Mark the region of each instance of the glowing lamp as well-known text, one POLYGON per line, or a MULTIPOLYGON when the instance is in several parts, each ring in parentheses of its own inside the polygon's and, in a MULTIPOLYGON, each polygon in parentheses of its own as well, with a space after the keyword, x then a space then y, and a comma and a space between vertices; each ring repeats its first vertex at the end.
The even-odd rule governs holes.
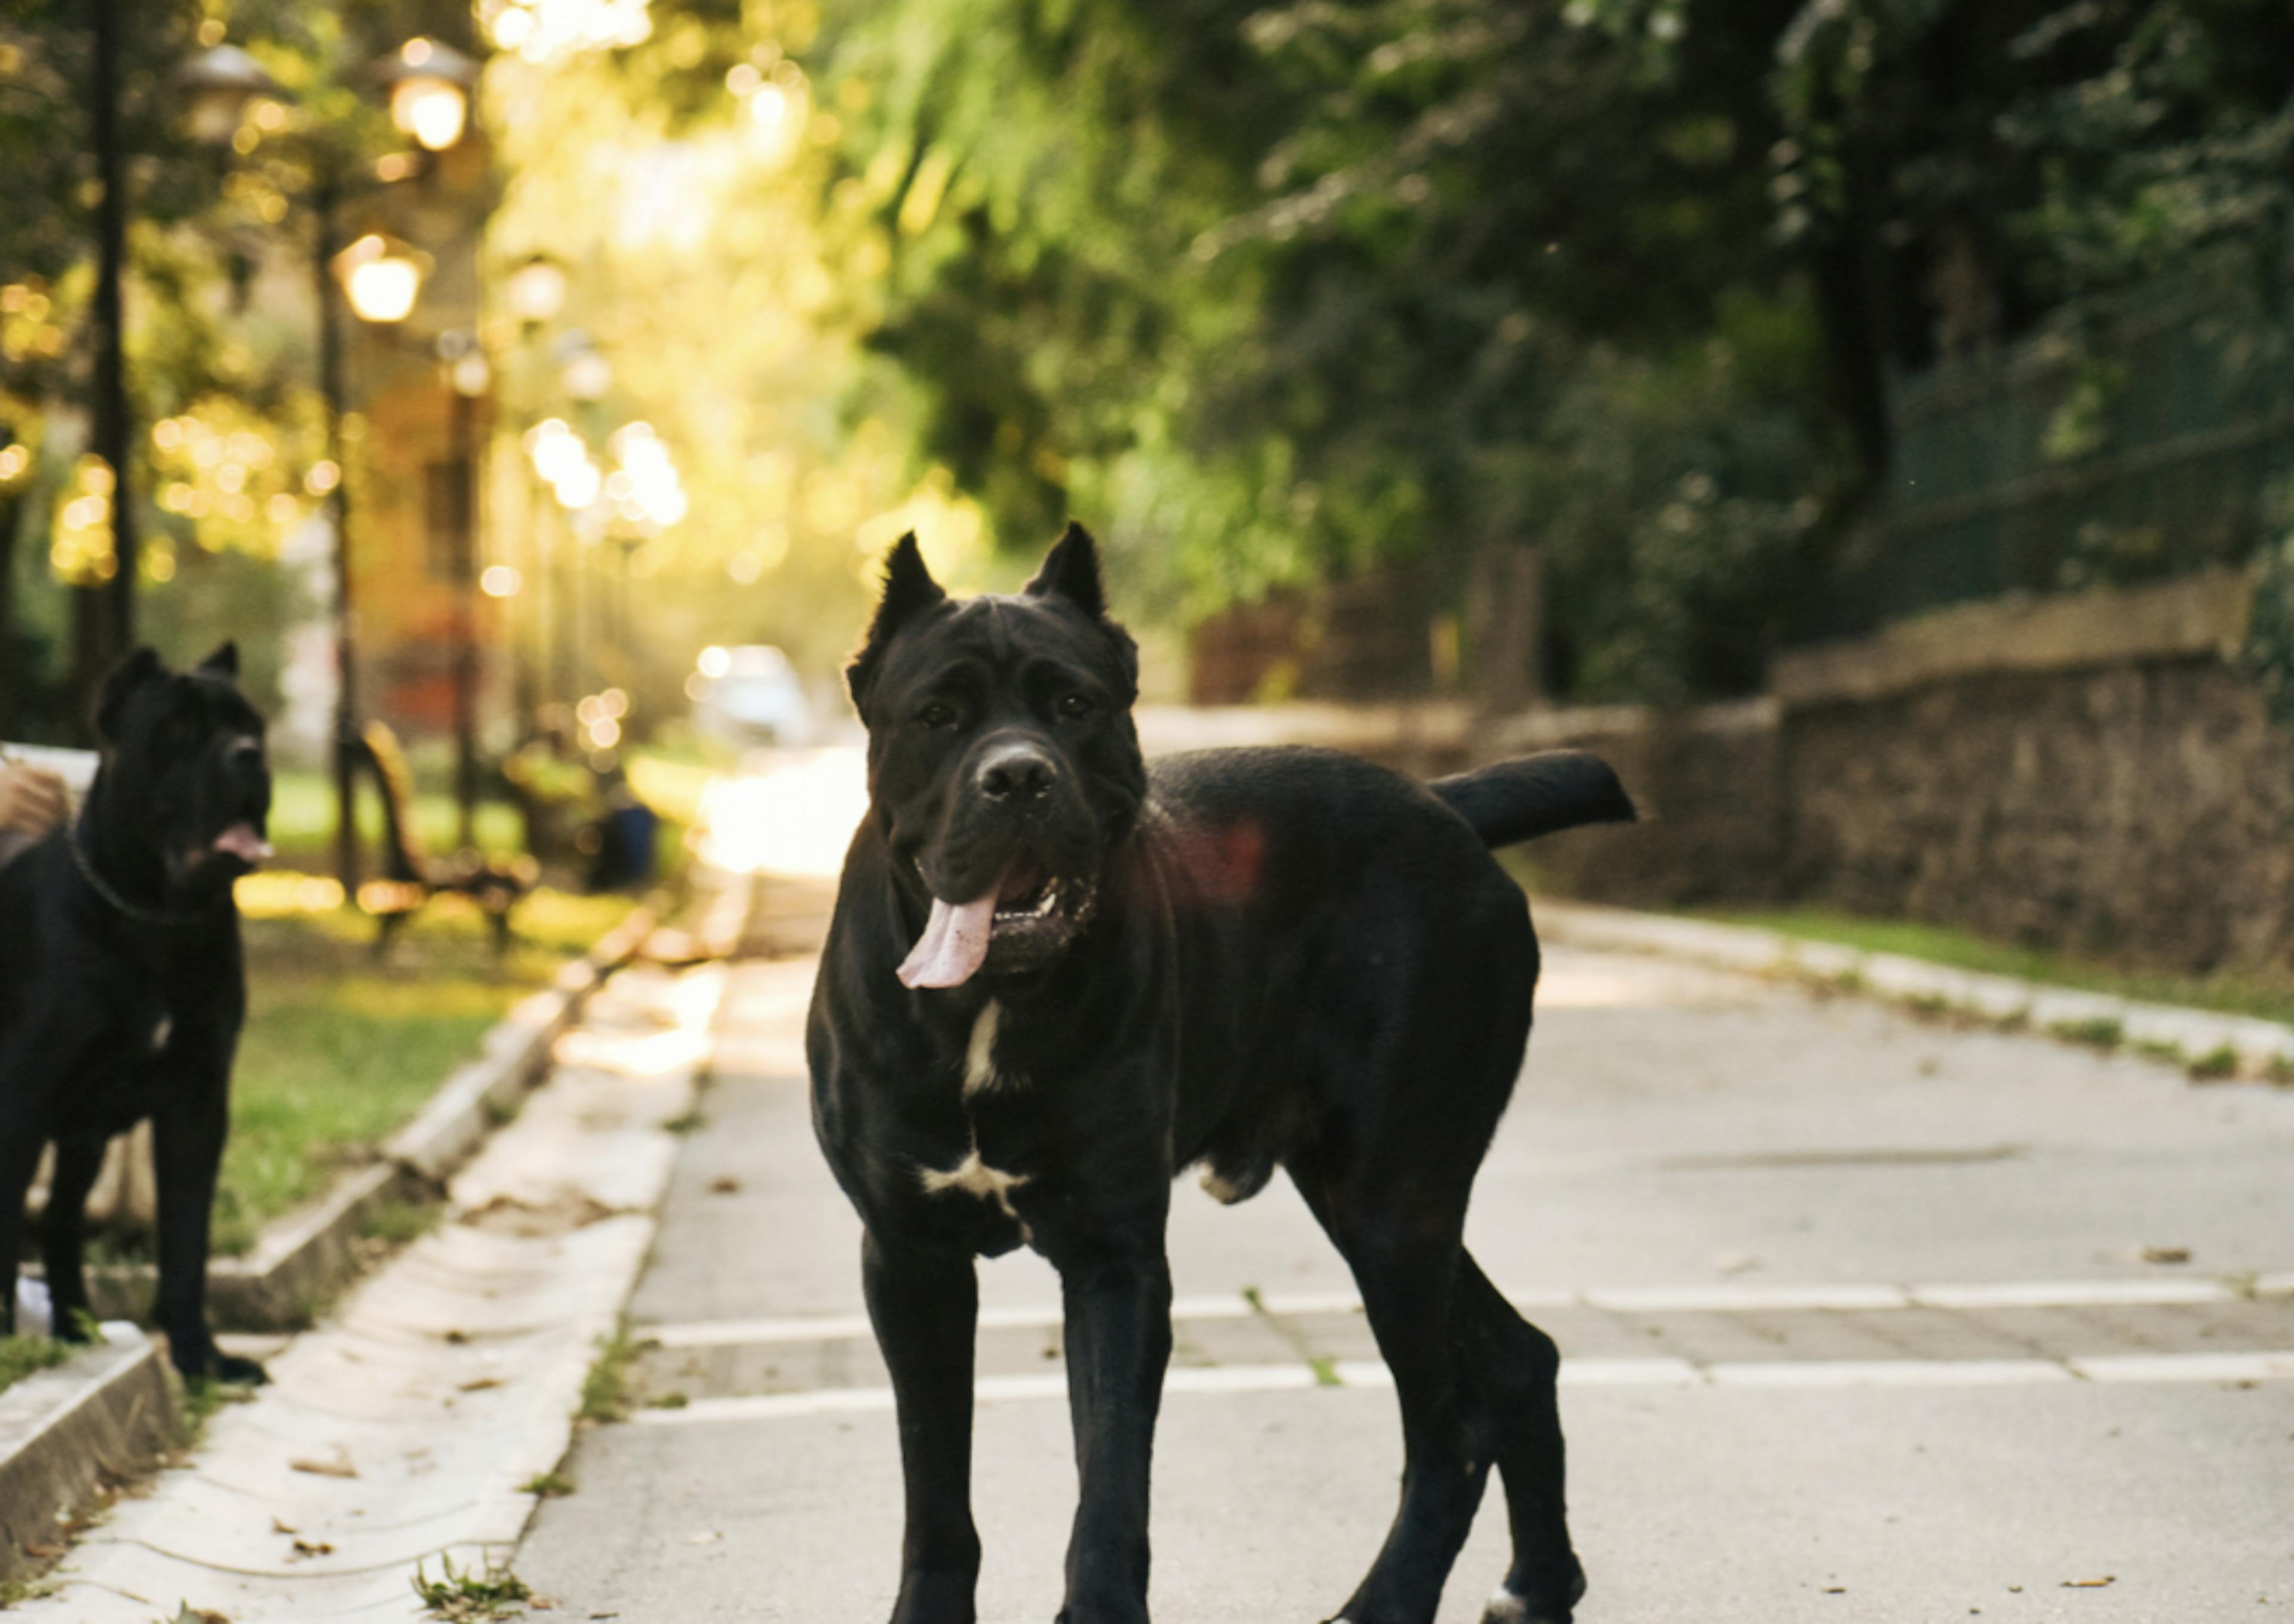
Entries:
POLYGON ((403 244, 375 232, 359 238, 335 257, 332 267, 356 315, 372 324, 392 324, 405 319, 412 310, 428 268, 423 256, 403 244))
POLYGON ((548 254, 538 252, 530 255, 511 271, 506 280, 505 295, 511 314, 523 324, 538 325, 554 321, 563 308, 568 289, 569 278, 564 265, 548 254))
POLYGON ((203 146, 220 147, 230 145, 239 131, 247 106, 259 99, 277 99, 283 93, 278 83, 248 52, 230 45, 216 45, 187 59, 175 76, 176 85, 183 93, 190 135, 203 146))
POLYGON ((442 151, 459 142, 467 126, 471 90, 477 81, 477 63, 445 44, 425 37, 409 40, 386 60, 378 75, 390 90, 390 113, 395 126, 428 151, 442 151))

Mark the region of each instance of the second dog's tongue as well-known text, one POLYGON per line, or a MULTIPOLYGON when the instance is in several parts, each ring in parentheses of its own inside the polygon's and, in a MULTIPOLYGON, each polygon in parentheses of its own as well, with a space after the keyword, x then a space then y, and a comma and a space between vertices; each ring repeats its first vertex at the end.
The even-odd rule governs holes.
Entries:
POLYGON ((925 930, 897 972, 901 982, 911 988, 948 988, 961 985, 977 971, 986 957, 997 895, 993 889, 976 901, 953 905, 934 897, 925 930))

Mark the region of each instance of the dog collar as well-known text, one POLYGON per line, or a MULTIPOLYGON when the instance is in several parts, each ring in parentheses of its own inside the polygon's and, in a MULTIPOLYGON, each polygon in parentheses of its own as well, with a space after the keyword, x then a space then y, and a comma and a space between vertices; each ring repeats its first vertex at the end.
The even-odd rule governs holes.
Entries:
POLYGON ((66 840, 78 872, 100 897, 121 914, 137 922, 159 925, 183 926, 199 922, 206 916, 203 911, 179 912, 145 907, 126 900, 98 873, 81 844, 78 818, 75 818, 66 831, 66 840))

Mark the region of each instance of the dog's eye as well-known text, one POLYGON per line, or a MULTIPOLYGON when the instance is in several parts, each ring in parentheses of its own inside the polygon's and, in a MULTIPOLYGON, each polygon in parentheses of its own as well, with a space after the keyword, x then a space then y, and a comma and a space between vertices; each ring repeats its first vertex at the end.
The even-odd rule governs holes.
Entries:
POLYGON ((923 727, 935 730, 953 726, 958 718, 954 705, 943 701, 932 701, 923 706, 917 713, 916 719, 923 727))
POLYGON ((1078 719, 1089 714, 1094 707, 1093 702, 1088 696, 1079 693, 1070 693, 1060 700, 1058 709, 1062 715, 1072 719, 1078 719))

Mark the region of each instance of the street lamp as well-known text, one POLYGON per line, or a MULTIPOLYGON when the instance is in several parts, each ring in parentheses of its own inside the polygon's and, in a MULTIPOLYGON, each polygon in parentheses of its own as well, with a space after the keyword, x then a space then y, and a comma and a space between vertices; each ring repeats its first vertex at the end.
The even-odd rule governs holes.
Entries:
POLYGON ((175 80, 185 101, 189 134, 199 144, 212 148, 229 147, 237 133, 247 106, 257 99, 281 97, 282 88, 252 55, 239 47, 221 44, 193 55, 178 69, 175 80))
POLYGON ((370 324, 389 325, 403 321, 411 313, 428 270, 427 256, 384 234, 369 231, 333 257, 332 267, 355 314, 370 324))
MULTIPOLYGON (((411 315, 430 268, 428 257, 379 232, 369 232, 338 249, 338 217, 351 159, 324 132, 313 132, 308 154, 312 178, 305 202, 313 216, 319 386, 323 405, 326 456, 338 470, 346 470, 341 424, 346 410, 339 307, 346 302, 361 320, 378 325, 395 324, 411 315)), ((360 864, 354 772, 358 710, 350 480, 340 471, 326 492, 334 539, 337 682, 333 757, 337 867, 346 895, 355 895, 360 864)), ((393 124, 427 151, 440 152, 459 142, 467 127, 470 93, 477 82, 478 64, 435 39, 410 39, 373 70, 374 79, 389 87, 393 124)), ((286 94, 251 56, 219 44, 191 58, 176 76, 192 134, 211 145, 235 145, 241 116, 251 100, 286 94)), ((133 563, 129 546, 118 547, 124 575, 133 563)))
POLYGON ((390 115, 395 126, 428 151, 442 151, 455 145, 466 129, 471 93, 478 80, 479 66, 473 59, 435 39, 419 36, 404 43, 378 70, 377 77, 390 89, 390 115))
POLYGON ((505 296, 511 313, 522 325, 533 329, 555 320, 563 308, 570 282, 564 264, 545 252, 534 252, 520 261, 505 280, 505 296))

